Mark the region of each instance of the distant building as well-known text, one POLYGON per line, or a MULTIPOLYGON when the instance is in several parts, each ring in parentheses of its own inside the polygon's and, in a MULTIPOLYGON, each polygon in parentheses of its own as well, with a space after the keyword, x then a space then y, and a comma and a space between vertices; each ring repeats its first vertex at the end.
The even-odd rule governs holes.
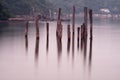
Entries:
POLYGON ((102 8, 101 10, 100 8, 100 13, 105 14, 110 14, 110 10, 106 8, 102 8))

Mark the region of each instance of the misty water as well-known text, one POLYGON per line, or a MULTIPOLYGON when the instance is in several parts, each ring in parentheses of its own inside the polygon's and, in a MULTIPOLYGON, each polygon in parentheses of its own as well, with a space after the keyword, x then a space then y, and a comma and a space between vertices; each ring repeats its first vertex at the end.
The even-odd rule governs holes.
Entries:
POLYGON ((36 39, 35 25, 34 21, 29 23, 29 27, 28 38, 25 38, 24 34, 25 32, 25 22, 4 22, 0 23, 0 80, 120 80, 120 49, 120 20, 110 19, 100 19, 98 20, 94 20, 93 31, 93 39, 91 44, 90 46, 89 32, 88 34, 88 38, 86 42, 86 46, 81 44, 81 39, 79 40, 79 44, 78 46, 77 35, 77 27, 81 25, 83 21, 76 21, 75 28, 75 37, 73 40, 71 36, 71 38, 70 42, 68 42, 67 37, 67 24, 69 24, 69 22, 64 22, 62 23, 63 27, 63 33, 62 40, 61 42, 57 41, 56 34, 56 24, 58 24, 54 21, 48 23, 50 24, 49 31, 49 37, 47 37, 46 30, 46 22, 39 22, 40 38, 36 39))

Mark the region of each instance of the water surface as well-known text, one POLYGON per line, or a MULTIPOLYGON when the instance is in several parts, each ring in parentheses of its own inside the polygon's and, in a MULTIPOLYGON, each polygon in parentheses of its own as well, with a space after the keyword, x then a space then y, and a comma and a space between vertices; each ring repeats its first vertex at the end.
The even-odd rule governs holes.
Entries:
POLYGON ((104 19, 100 20, 96 20, 94 21, 93 34, 93 39, 90 43, 89 34, 87 41, 84 42, 86 43, 81 43, 81 39, 77 42, 77 27, 81 25, 83 23, 78 21, 77 21, 75 26, 75 36, 73 39, 71 35, 71 39, 69 42, 67 39, 67 26, 68 22, 63 22, 63 36, 61 41, 59 41, 56 37, 56 22, 48 22, 50 23, 49 32, 49 37, 47 37, 46 26, 46 22, 39 22, 40 38, 38 39, 36 38, 35 25, 34 21, 29 23, 29 29, 28 36, 26 39, 24 35, 25 22, 8 22, 0 23, 0 80, 119 80, 120 78, 119 73, 120 75, 120 68, 119 70, 120 65, 119 60, 120 62, 120 36, 119 38, 120 30, 120 26, 119 20, 104 19))

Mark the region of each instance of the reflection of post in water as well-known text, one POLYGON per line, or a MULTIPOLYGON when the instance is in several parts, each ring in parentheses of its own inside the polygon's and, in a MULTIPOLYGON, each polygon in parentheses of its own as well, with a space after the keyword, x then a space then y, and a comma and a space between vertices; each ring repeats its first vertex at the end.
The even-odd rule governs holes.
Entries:
POLYGON ((92 58, 92 39, 90 39, 90 44, 89 57, 89 70, 91 71, 92 58))
POLYGON ((26 21, 25 32, 25 37, 29 36, 28 35, 28 27, 29 23, 30 22, 26 21))
POLYGON ((83 44, 84 46, 84 62, 85 64, 87 53, 87 37, 85 37, 84 40, 83 44))
POLYGON ((68 37, 67 46, 67 50, 69 56, 70 48, 70 44, 71 38, 70 25, 68 25, 67 30, 68 37))
POLYGON ((84 64, 86 62, 87 50, 87 37, 86 32, 85 28, 86 30, 84 22, 82 26, 81 24, 81 50, 83 51, 84 59, 84 64))
POLYGON ((74 32, 72 35, 72 58, 74 62, 74 32))
POLYGON ((28 50, 28 36, 25 36, 25 46, 27 52, 28 50))
POLYGON ((62 43, 61 38, 57 36, 57 43, 58 55, 58 62, 60 62, 61 55, 62 49, 62 43))
POLYGON ((28 50, 28 26, 29 22, 27 21, 26 20, 25 32, 25 46, 27 52, 28 50))
POLYGON ((46 23, 47 37, 46 45, 46 49, 48 52, 49 44, 49 23, 46 23))
POLYGON ((90 46, 89 59, 89 70, 91 71, 92 58, 92 44, 93 34, 92 30, 93 32, 93 21, 92 14, 92 10, 89 10, 89 14, 90 22, 90 46))
POLYGON ((80 34, 79 36, 80 32, 80 27, 78 27, 77 30, 77 47, 79 51, 79 40, 80 34))
POLYGON ((36 37, 36 41, 35 48, 35 60, 37 61, 38 60, 39 52, 39 39, 40 38, 36 37))
POLYGON ((92 10, 89 10, 89 14, 90 22, 90 39, 92 39, 93 35, 93 21, 92 14, 92 10))

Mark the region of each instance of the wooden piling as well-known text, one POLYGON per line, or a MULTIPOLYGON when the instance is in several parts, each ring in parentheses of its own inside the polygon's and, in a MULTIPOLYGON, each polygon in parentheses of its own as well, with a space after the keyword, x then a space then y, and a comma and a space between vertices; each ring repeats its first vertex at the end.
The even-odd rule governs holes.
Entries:
POLYGON ((73 11, 72 22, 72 30, 74 31, 72 31, 74 35, 75 22, 75 6, 73 6, 73 11))
POLYGON ((81 39, 85 39, 86 37, 85 29, 85 25, 84 22, 81 26, 81 39))
POLYGON ((79 50, 79 43, 80 31, 80 27, 78 27, 77 30, 77 47, 79 50))
POLYGON ((47 37, 46 45, 46 49, 48 52, 49 44, 49 23, 46 23, 47 37))
POLYGON ((49 36, 49 23, 46 23, 46 24, 47 36, 49 36))
POLYGON ((79 40, 80 34, 79 36, 80 32, 80 27, 78 27, 77 30, 77 37, 79 40))
POLYGON ((60 38, 61 40, 62 36, 62 30, 61 17, 61 8, 59 8, 58 15, 57 25, 56 36, 60 38))
POLYGON ((61 23, 61 8, 59 8, 58 13, 57 25, 57 29, 56 32, 58 33, 59 28, 61 23))
POLYGON ((67 34, 68 38, 67 43, 67 49, 68 55, 69 57, 70 47, 71 37, 70 24, 68 24, 67 27, 67 34))
POLYGON ((73 6, 73 10, 72 21, 72 60, 74 63, 74 38, 75 26, 75 6, 73 6))
POLYGON ((39 38, 39 24, 38 26, 39 22, 39 17, 37 16, 35 21, 36 27, 36 37, 39 38))
POLYGON ((83 38, 83 25, 81 25, 81 32, 80 30, 81 34, 81 41, 83 38))
POLYGON ((93 35, 93 21, 92 14, 92 10, 90 8, 89 12, 90 24, 90 39, 92 39, 93 35))

